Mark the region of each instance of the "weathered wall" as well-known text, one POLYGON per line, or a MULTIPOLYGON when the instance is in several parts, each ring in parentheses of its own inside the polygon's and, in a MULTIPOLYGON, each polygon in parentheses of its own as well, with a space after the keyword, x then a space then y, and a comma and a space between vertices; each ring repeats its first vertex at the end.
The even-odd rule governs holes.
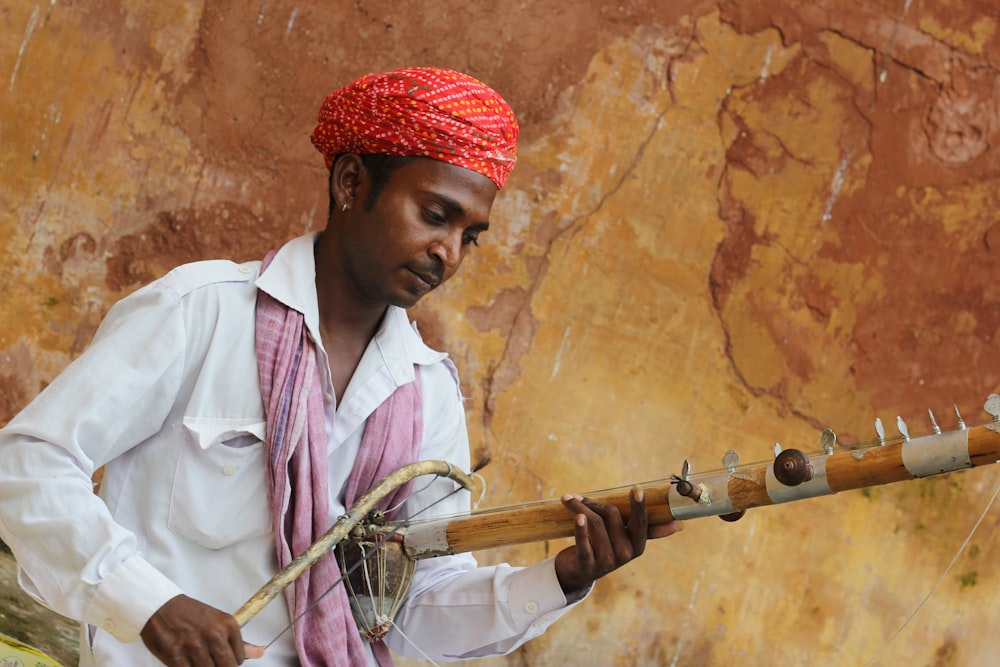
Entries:
MULTIPOLYGON (((524 122, 520 163, 494 210, 494 229, 458 278, 413 312, 426 336, 452 352, 462 371, 474 448, 491 453, 489 506, 669 476, 688 458, 696 469, 718 468, 724 451, 735 447, 746 461, 768 458, 775 441, 814 450, 822 427, 831 426, 848 442, 870 439, 873 417, 908 419, 911 431, 924 431, 929 406, 947 426, 953 400, 973 423, 985 396, 1000 386, 994 333, 1000 320, 996 246, 1000 246, 1000 12, 992 0, 873 3, 865 0, 536 2, 503 12, 495 2, 428 1, 407 10, 388 0, 319 2, 208 0, 202 3, 7 1, 0 11, 0 416, 5 421, 84 347, 112 301, 178 263, 208 257, 256 258, 279 241, 322 224, 325 204, 323 166, 306 139, 319 103, 328 90, 365 72, 412 64, 435 64, 467 71, 498 87, 524 122)), ((931 597, 890 645, 889 640, 945 571, 1000 480, 1000 471, 987 469, 751 512, 738 524, 692 520, 680 536, 650 546, 646 557, 599 584, 591 600, 545 636, 496 665, 861 665, 884 649, 873 665, 986 665, 1000 650, 990 619, 998 614, 996 507, 931 597)), ((532 561, 562 547, 554 543, 511 548, 482 558, 532 561)))

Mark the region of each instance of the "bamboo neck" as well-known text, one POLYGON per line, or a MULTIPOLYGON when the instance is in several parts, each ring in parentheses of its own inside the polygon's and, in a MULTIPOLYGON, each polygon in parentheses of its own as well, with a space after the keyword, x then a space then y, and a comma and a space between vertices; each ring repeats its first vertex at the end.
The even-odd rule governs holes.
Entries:
MULTIPOLYGON (((817 469, 822 461, 823 478, 798 486, 783 486, 774 498, 775 484, 771 461, 741 466, 732 472, 726 470, 691 477, 692 484, 717 489, 714 500, 701 503, 680 495, 670 479, 637 484, 644 491, 650 524, 703 516, 737 517, 746 509, 913 479, 904 461, 904 448, 913 446, 909 440, 853 449, 841 449, 830 454, 820 454, 809 458, 817 469)), ((404 529, 404 546, 411 558, 423 558, 568 537, 574 535, 573 516, 557 498, 523 505, 493 508, 458 517, 414 524, 404 529)), ((957 433, 967 438, 968 462, 956 461, 949 450, 942 445, 936 471, 945 472, 995 463, 1000 459, 1000 434, 988 425, 919 439, 924 447, 928 438, 955 438, 957 433)), ((629 486, 586 494, 593 500, 617 507, 627 521, 630 514, 629 486)))

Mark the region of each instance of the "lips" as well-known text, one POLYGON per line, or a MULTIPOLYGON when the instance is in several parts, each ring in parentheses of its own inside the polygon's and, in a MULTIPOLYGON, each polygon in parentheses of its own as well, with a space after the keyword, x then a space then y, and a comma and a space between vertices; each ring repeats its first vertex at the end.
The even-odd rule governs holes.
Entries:
POLYGON ((427 271, 419 269, 415 269, 411 267, 407 267, 410 272, 423 283, 426 285, 426 289, 429 290, 433 289, 439 285, 442 281, 441 276, 435 271, 427 271))

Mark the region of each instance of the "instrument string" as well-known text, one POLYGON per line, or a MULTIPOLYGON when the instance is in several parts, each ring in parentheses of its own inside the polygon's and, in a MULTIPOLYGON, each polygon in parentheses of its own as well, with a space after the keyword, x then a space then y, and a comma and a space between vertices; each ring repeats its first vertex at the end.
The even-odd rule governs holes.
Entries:
POLYGON ((934 594, 963 553, 992 507, 1000 492, 1000 484, 994 491, 985 508, 967 536, 954 555, 938 579, 920 601, 913 610, 890 637, 882 648, 863 665, 869 667, 882 655, 916 616, 922 608, 934 594))
MULTIPOLYGON (((527 509, 553 503, 553 499, 539 499, 515 504, 478 509, 473 512, 465 512, 418 520, 407 520, 407 526, 418 526, 443 520, 456 519, 473 515, 482 516, 507 513, 513 510, 527 509)), ((875 451, 887 445, 903 444, 908 439, 901 435, 896 435, 853 443, 837 443, 835 452, 858 452, 875 451)), ((688 479, 693 482, 723 475, 731 475, 735 472, 758 469, 772 465, 773 459, 736 464, 731 468, 719 468, 702 470, 690 473, 688 479)), ((978 426, 956 426, 951 428, 942 428, 940 432, 928 430, 913 433, 909 440, 915 440, 925 436, 930 437, 962 430, 969 430, 978 426)), ((587 491, 587 495, 597 495, 627 492, 637 484, 632 484, 587 491)), ((672 481, 671 477, 642 482, 641 486, 652 487, 669 485, 672 481)), ((801 450, 811 458, 828 456, 823 449, 801 450)), ((978 425, 982 426, 993 423, 988 421, 978 425)), ((474 476, 481 479, 477 472, 474 476)), ((485 480, 484 485, 483 496, 485 493, 485 480)))
POLYGON ((433 667, 439 667, 441 666, 437 663, 428 655, 414 642, 405 634, 401 630, 394 620, 390 620, 389 622, 399 635, 414 648, 420 653, 424 660, 428 661, 433 667))
POLYGON ((384 514, 390 514, 398 509, 413 496, 418 495, 429 488, 440 476, 436 475, 429 480, 420 488, 412 492, 408 497, 403 499, 396 505, 385 510, 384 509, 384 514))
MULTIPOLYGON (((367 562, 378 550, 374 549, 367 553, 353 565, 349 568, 299 614, 292 619, 279 633, 264 646, 265 650, 275 643, 329 594, 358 568, 364 566, 367 562)), ((414 513, 411 518, 418 516, 462 490, 462 486, 456 484, 453 490, 414 513)), ((383 541, 387 541, 394 537, 410 524, 409 520, 398 523, 393 529, 382 536, 383 541)), ((448 478, 443 475, 434 475, 431 481, 421 489, 410 495, 412 496, 425 490, 428 486, 439 478, 448 478)), ((334 544, 324 557, 328 557, 334 544)))

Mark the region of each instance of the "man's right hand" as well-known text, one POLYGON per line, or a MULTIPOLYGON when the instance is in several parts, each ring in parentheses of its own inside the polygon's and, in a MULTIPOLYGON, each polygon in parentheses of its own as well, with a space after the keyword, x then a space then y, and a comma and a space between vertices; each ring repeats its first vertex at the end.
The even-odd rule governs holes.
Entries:
POLYGON ((260 658, 264 653, 263 647, 247 644, 242 641, 239 625, 232 616, 184 595, 178 595, 170 600, 154 613, 141 631, 142 640, 151 653, 168 667, 234 667, 243 663, 246 658, 260 658))

